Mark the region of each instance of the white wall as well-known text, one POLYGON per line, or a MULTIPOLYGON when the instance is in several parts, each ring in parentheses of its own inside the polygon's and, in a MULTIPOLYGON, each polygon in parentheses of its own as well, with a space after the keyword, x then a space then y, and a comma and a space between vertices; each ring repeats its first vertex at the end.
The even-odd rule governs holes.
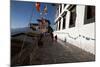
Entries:
POLYGON ((78 47, 83 49, 84 50, 93 54, 95 54, 95 40, 91 40, 94 39, 95 39, 95 23, 85 24, 84 26, 84 17, 85 13, 84 15, 85 7, 85 6, 80 5, 82 6, 77 6, 76 9, 77 13, 76 22, 75 26, 76 24, 76 26, 72 28, 69 28, 69 23, 70 15, 69 17, 70 13, 71 12, 67 12, 66 21, 66 29, 58 31, 54 31, 54 35, 55 35, 59 36, 57 37, 63 40, 65 40, 66 37, 66 41, 78 47), (90 40, 87 40, 86 37, 90 38, 90 40), (72 39, 74 38, 76 37, 79 37, 76 39, 72 39), (70 37, 68 36, 72 36, 70 37), (74 37, 72 38, 71 37, 72 37, 74 37))

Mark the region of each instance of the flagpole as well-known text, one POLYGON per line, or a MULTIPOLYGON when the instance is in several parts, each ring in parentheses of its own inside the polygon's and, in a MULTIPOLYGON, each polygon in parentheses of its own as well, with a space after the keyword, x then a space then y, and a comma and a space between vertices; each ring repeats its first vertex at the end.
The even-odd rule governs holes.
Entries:
POLYGON ((33 16, 33 12, 34 8, 33 7, 31 14, 29 21, 29 25, 30 24, 33 16))
MULTIPOLYGON (((33 12, 34 8, 33 7, 31 14, 28 25, 29 27, 33 16, 33 12)), ((23 39, 23 42, 21 48, 21 52, 24 46, 24 43, 26 39, 27 36, 25 35, 23 39)), ((22 54, 23 53, 20 53, 20 58, 22 54)))

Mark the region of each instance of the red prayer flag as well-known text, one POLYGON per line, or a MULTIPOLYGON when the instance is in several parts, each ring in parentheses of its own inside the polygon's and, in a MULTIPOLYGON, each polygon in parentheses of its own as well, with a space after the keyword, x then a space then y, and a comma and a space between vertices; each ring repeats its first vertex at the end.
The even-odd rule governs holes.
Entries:
POLYGON ((37 1, 35 5, 37 10, 39 13, 40 11, 40 3, 38 2, 37 1))

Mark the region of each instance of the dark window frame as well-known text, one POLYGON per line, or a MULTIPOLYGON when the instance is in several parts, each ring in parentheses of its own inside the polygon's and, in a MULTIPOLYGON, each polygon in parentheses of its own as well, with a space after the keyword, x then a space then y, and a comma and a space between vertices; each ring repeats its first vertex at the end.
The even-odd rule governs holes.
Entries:
POLYGON ((66 18, 67 12, 64 12, 64 13, 63 17, 62 15, 63 19, 62 29, 65 29, 66 27, 66 18))
POLYGON ((70 13, 70 17, 69 28, 75 27, 76 19, 76 5, 71 5, 73 6, 69 9, 70 13))
POLYGON ((62 5, 60 5, 60 14, 62 11, 62 5))
POLYGON ((95 6, 85 6, 85 16, 84 16, 84 24, 90 24, 90 23, 94 23, 95 22, 95 6), (91 15, 91 11, 94 10, 94 15, 91 15), (93 9, 91 10, 91 8, 93 9), (93 7, 93 8, 92 7, 93 7), (89 8, 89 9, 88 9, 89 8), (89 16, 90 15, 90 16, 89 16))
POLYGON ((56 23, 56 30, 58 30, 58 20, 56 23))
POLYGON ((67 4, 64 4, 64 8, 65 8, 67 4))
POLYGON ((59 19, 59 31, 61 28, 61 19, 59 19))

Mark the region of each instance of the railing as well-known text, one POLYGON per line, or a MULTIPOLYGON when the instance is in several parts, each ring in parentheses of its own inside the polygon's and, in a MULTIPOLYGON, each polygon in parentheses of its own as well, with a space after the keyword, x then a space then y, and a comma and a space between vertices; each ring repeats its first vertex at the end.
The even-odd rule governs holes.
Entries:
MULTIPOLYGON (((77 39, 80 37, 81 37, 87 40, 96 40, 93 38, 82 35, 79 34, 78 36, 74 37, 72 36, 68 33, 61 32, 63 33, 59 32, 60 33, 56 32, 58 34, 67 34, 69 38, 76 40, 77 39)), ((66 38, 66 35, 65 36, 66 38)))

